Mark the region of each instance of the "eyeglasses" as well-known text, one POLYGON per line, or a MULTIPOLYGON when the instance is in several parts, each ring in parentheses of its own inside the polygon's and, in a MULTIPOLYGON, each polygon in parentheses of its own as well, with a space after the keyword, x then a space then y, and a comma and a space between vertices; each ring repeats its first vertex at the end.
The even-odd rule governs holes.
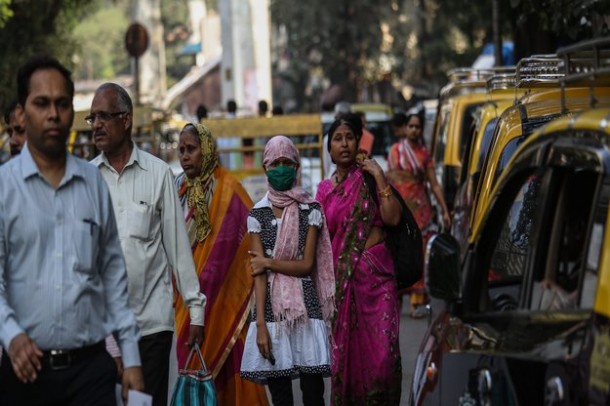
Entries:
POLYGON ((101 111, 103 112, 93 113, 85 117, 85 119, 84 119, 87 124, 91 125, 95 122, 96 118, 105 123, 109 121, 113 118, 122 115, 126 113, 125 111, 119 112, 110 113, 101 111))

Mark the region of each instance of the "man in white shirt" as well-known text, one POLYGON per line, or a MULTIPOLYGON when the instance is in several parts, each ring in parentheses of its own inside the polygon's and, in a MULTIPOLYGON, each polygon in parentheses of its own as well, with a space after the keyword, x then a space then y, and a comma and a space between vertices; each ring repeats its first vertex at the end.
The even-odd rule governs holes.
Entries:
POLYGON ((189 309, 191 325, 188 343, 177 343, 177 345, 190 345, 203 342, 203 331, 205 296, 201 293, 192 258, 191 248, 186 234, 182 210, 178 200, 170 167, 165 162, 139 149, 131 138, 133 111, 131 99, 123 88, 113 83, 105 83, 96 90, 89 115, 86 119, 92 128, 95 145, 102 153, 91 161, 100 170, 110 189, 117 220, 119 234, 127 266, 129 303, 136 315, 142 337, 139 343, 144 375, 145 391, 153 396, 153 405, 165 405, 167 400, 169 362, 174 326, 172 275, 173 270, 177 287, 189 309))

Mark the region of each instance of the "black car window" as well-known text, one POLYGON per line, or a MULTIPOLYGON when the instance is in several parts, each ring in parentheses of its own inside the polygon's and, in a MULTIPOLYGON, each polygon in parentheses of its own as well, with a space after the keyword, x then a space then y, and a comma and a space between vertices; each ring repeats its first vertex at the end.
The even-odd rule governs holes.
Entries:
POLYGON ((602 185, 598 193, 598 197, 593 210, 592 221, 587 242, 586 255, 583 259, 584 265, 583 275, 580 282, 580 291, 579 308, 584 309, 592 309, 594 304, 597 285, 600 256, 603 250, 602 246, 607 218, 610 196, 610 186, 607 179, 602 185))
POLYGON ((496 126, 498 122, 499 118, 494 118, 488 122, 485 128, 483 135, 479 152, 479 156, 477 166, 477 172, 481 172, 483 164, 488 153, 496 126))
POLYGON ((562 115, 556 114, 539 117, 529 118, 522 123, 522 135, 509 141, 502 151, 494 176, 493 184, 495 184, 497 180, 520 145, 535 131, 554 119, 559 117, 562 115))
POLYGON ((522 287, 527 257, 536 240, 532 237, 539 207, 544 170, 539 170, 526 178, 513 200, 509 210, 502 219, 498 219, 502 224, 497 240, 493 246, 488 270, 489 290, 489 297, 492 311, 503 311, 515 309, 518 305, 522 287))
POLYGON ((499 158, 495 173, 494 174, 493 185, 495 185, 498 179, 507 165, 510 159, 514 154, 517 149, 525 139, 525 137, 518 137, 509 141, 503 149, 499 158))
POLYGON ((434 140, 434 160, 437 166, 443 165, 444 161, 444 157, 447 140, 448 127, 450 115, 450 109, 448 106, 444 106, 441 112, 440 123, 440 127, 438 132, 438 136, 436 140, 434 140))
POLYGON ((459 134, 459 144, 458 157, 461 159, 463 156, 469 137, 472 133, 471 129, 475 122, 477 116, 480 115, 480 107, 485 103, 477 103, 467 107, 464 112, 462 123, 462 127, 459 134))
MULTIPOLYGON (((551 208, 553 219, 552 225, 541 232, 549 234, 546 238, 549 242, 546 252, 546 260, 541 262, 539 269, 535 269, 530 310, 553 311, 575 309, 577 305, 579 283, 583 274, 587 258, 586 245, 587 233, 591 217, 594 196, 597 185, 598 175, 590 171, 575 171, 571 168, 558 171, 559 183, 557 196, 551 208)), ((587 284, 593 275, 589 274, 587 284)))

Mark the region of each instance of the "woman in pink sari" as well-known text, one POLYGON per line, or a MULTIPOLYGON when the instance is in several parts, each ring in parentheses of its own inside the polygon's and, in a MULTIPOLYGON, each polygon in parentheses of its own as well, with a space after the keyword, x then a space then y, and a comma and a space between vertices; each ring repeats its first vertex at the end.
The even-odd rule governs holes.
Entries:
POLYGON ((361 405, 367 404, 399 405, 401 388, 401 361, 398 336, 399 330, 399 308, 393 259, 384 242, 383 225, 397 225, 400 218, 400 205, 395 199, 381 169, 376 161, 371 159, 357 160, 359 139, 362 133, 362 123, 357 115, 347 114, 338 118, 329 129, 328 146, 332 160, 338 166, 332 177, 320 183, 316 198, 323 206, 331 239, 335 269, 336 289, 335 297, 337 313, 333 323, 331 401, 333 405, 361 405), (377 205, 364 181, 365 173, 371 174, 375 181, 379 204, 377 205))

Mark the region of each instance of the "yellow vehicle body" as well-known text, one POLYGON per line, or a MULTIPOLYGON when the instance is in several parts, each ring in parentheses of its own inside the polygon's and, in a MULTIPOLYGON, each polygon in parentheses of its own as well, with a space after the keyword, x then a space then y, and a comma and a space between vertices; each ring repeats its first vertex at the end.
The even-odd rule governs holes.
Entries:
POLYGON ((514 104, 514 99, 505 99, 507 100, 489 101, 482 105, 470 140, 466 151, 467 159, 460 171, 459 185, 454 202, 451 233, 459 243, 462 255, 467 247, 474 201, 478 182, 481 176, 481 168, 497 123, 502 112, 514 104))
MULTIPOLYGON (((536 137, 526 141, 524 147, 534 142, 537 138, 541 138, 555 134, 566 132, 576 132, 581 131, 600 132, 610 136, 610 108, 602 108, 582 112, 571 117, 568 117, 553 121, 543 128, 536 137)), ((610 214, 606 219, 605 229, 603 237, 603 242, 601 246, 601 255, 599 261, 599 272, 597 288, 594 305, 594 311, 610 319, 610 214)))
POLYGON ((467 176, 471 177, 481 170, 482 163, 480 158, 484 158, 484 151, 481 151, 485 131, 492 120, 499 118, 502 113, 508 108, 514 105, 514 100, 510 99, 505 99, 486 103, 486 104, 482 106, 481 111, 474 134, 473 146, 472 148, 470 157, 468 161, 467 176))
POLYGON ((379 103, 355 103, 351 105, 351 110, 354 112, 361 112, 366 113, 368 117, 379 115, 382 117, 392 119, 393 111, 390 105, 379 103))
MULTIPOLYGON (((488 153, 482 169, 474 203, 471 222, 471 241, 477 233, 482 221, 482 215, 486 210, 500 174, 512 154, 507 151, 507 145, 524 136, 529 136, 528 131, 533 131, 552 120, 564 115, 570 116, 577 112, 589 109, 591 105, 589 97, 589 89, 583 88, 567 88, 565 92, 567 102, 566 111, 562 111, 560 89, 555 89, 543 92, 538 95, 533 94, 526 97, 533 98, 539 101, 524 104, 520 103, 507 109, 502 115, 497 127, 488 153), (524 124, 528 127, 524 134, 524 124), (523 123, 525 117, 528 123, 523 123)), ((610 88, 597 88, 596 93, 598 101, 603 105, 610 105, 610 88)))
MULTIPOLYGON (((597 109, 589 110, 552 121, 538 132, 524 142, 522 149, 526 148, 530 145, 540 141, 538 140, 545 137, 558 136, 567 133, 591 132, 604 134, 610 138, 610 108, 599 108, 597 109)), ((610 213, 607 212, 603 236, 603 241, 600 248, 599 269, 597 289, 594 302, 594 311, 599 314, 610 319, 610 213)), ((610 143, 606 143, 606 148, 610 148, 610 143)), ((508 163, 508 167, 512 166, 512 161, 508 163)), ((610 172, 610 167, 606 169, 610 172)))
POLYGON ((474 93, 464 94, 449 98, 440 106, 435 133, 432 142, 431 153, 435 162, 437 178, 441 184, 447 203, 451 210, 459 181, 459 175, 462 164, 462 158, 471 128, 475 118, 474 113, 480 106, 489 101, 514 100, 515 92, 509 90, 490 93, 474 93))
MULTIPOLYGON (((511 404, 572 404, 607 405, 610 400, 609 362, 607 351, 610 339, 610 107, 578 112, 551 122, 524 141, 512 157, 494 189, 494 198, 487 208, 481 230, 472 242, 462 263, 456 262, 458 243, 449 234, 440 234, 430 241, 426 285, 434 298, 445 300, 446 305, 432 322, 420 347, 418 370, 413 379, 412 404, 449 404, 460 396, 480 395, 481 391, 475 392, 481 376, 489 377, 488 382, 501 386, 502 399, 511 404)), ((488 400, 496 394, 489 384, 484 390, 488 400)))
POLYGON ((596 97, 589 97, 589 87, 607 87, 610 79, 610 41, 610 37, 582 42, 556 51, 565 65, 565 78, 560 78, 564 91, 534 96, 536 100, 510 107, 502 114, 494 142, 483 168, 484 178, 478 189, 488 197, 478 203, 479 216, 462 262, 459 241, 447 233, 434 236, 427 245, 426 289, 434 299, 445 300, 445 305, 424 336, 412 385, 412 404, 449 404, 458 399, 483 399, 483 403, 502 398, 506 404, 571 404, 606 405, 610 404, 610 230, 610 97, 599 96, 608 90, 595 88, 596 97), (584 89, 564 89, 567 84, 576 84, 584 89))

